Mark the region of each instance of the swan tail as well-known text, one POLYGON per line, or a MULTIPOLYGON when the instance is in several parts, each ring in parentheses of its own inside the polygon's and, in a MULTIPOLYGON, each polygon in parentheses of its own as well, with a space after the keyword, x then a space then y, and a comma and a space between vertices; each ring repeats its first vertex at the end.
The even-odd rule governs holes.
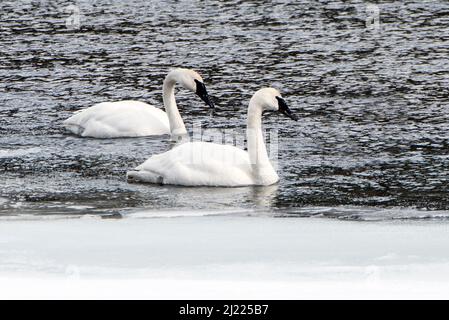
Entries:
POLYGON ((63 122, 63 124, 64 128, 68 131, 76 135, 82 135, 82 134, 84 131, 84 127, 81 126, 75 123, 73 123, 69 121, 67 121, 71 119, 69 119, 63 122))

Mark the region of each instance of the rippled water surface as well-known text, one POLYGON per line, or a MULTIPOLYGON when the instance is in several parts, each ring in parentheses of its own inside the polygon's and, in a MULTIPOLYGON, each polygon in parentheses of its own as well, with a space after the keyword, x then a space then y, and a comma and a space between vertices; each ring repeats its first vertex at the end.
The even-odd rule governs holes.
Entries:
POLYGON ((81 0, 77 1, 29 0, 14 1, 2 0, 0 6, 0 210, 1 216, 64 214, 113 214, 139 210, 255 209, 280 215, 317 215, 348 218, 447 218, 449 214, 449 1, 414 1, 378 2, 380 25, 369 19, 376 11, 364 1, 207 1, 81 0), (301 120, 296 123, 277 115, 264 116, 266 130, 278 130, 280 185, 266 188, 189 188, 127 184, 125 172, 154 154, 170 148, 169 137, 103 140, 77 138, 65 132, 60 123, 75 111, 103 101, 134 99, 162 106, 161 83, 169 69, 177 66, 194 68, 202 74, 219 108, 213 117, 197 97, 181 89, 176 96, 188 128, 200 121, 205 128, 245 129, 246 107, 253 92, 264 86, 277 86, 301 120), (81 15, 79 29, 67 23, 67 19, 78 8, 81 15))

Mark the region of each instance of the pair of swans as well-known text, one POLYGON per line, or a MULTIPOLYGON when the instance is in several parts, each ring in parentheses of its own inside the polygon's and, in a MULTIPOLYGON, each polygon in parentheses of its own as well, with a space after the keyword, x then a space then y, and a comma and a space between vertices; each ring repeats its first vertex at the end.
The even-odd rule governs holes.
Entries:
MULTIPOLYGON (((265 88, 256 92, 251 99, 248 107, 247 134, 248 152, 230 145, 224 145, 206 142, 190 142, 179 145, 167 152, 153 156, 133 170, 127 173, 128 182, 136 182, 190 186, 215 186, 234 187, 255 185, 262 186, 272 185, 279 181, 279 177, 270 162, 263 137, 262 124, 262 114, 266 111, 277 111, 296 121, 297 117, 293 115, 279 91, 273 88, 265 88)), ((199 74, 192 70, 184 69, 175 69, 168 74, 163 85, 163 99, 166 112, 144 103, 135 101, 126 101, 110 103, 101 103, 79 112, 64 122, 65 127, 73 133, 86 137, 106 138, 123 137, 132 137, 167 134, 178 135, 187 134, 184 123, 179 113, 174 96, 174 90, 176 83, 189 90, 194 92, 208 105, 213 109, 214 105, 208 94, 202 78, 199 74)))

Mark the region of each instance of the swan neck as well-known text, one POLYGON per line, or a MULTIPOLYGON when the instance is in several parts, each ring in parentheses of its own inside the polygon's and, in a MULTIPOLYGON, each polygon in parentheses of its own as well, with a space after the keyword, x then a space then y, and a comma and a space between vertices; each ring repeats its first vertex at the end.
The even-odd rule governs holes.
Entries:
POLYGON ((177 106, 174 92, 175 90, 175 86, 177 82, 177 78, 175 73, 171 72, 167 76, 164 81, 163 86, 163 97, 164 107, 168 117, 170 126, 170 131, 172 135, 182 135, 187 133, 184 123, 180 114, 177 106))
POLYGON ((262 127, 262 107, 258 104, 252 101, 251 100, 248 111, 247 135, 248 151, 255 178, 259 180, 264 180, 266 175, 271 175, 276 174, 271 164, 266 147, 262 127))

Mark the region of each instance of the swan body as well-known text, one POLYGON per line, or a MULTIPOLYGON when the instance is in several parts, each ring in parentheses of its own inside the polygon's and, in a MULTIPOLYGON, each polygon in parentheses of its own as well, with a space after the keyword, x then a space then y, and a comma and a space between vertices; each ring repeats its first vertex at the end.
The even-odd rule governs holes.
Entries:
POLYGON ((233 146, 201 142, 183 143, 182 144, 165 153, 153 156, 133 171, 128 173, 128 180, 132 181, 159 184, 167 184, 189 186, 245 186, 253 184, 253 178, 251 174, 251 165, 248 153, 243 150, 233 146))
POLYGON ((187 134, 184 123, 181 117, 175 101, 174 90, 176 83, 180 83, 184 87, 194 92, 210 106, 214 107, 212 102, 203 83, 201 76, 196 72, 192 70, 179 68, 170 72, 164 80, 163 91, 163 96, 165 111, 145 103, 137 101, 129 101, 107 102, 97 104, 91 107, 77 112, 63 123, 64 127, 72 133, 83 137, 104 138, 135 137, 170 134, 175 135, 183 135, 187 134))
POLYGON ((64 122, 66 129, 75 134, 84 137, 106 138, 133 137, 170 134, 170 127, 169 120, 166 113, 160 109, 145 103, 137 101, 120 101, 118 102, 106 102, 97 104, 76 114, 64 122))
POLYGON ((138 182, 190 186, 215 186, 234 187, 254 185, 271 185, 279 182, 279 177, 269 161, 262 133, 261 122, 262 112, 266 110, 276 110, 284 113, 293 119, 297 120, 288 108, 277 90, 270 88, 258 90, 251 100, 248 112, 247 138, 248 142, 248 152, 234 146, 203 142, 191 142, 182 144, 167 152, 152 157, 132 171, 128 172, 127 177, 130 182, 138 182))

